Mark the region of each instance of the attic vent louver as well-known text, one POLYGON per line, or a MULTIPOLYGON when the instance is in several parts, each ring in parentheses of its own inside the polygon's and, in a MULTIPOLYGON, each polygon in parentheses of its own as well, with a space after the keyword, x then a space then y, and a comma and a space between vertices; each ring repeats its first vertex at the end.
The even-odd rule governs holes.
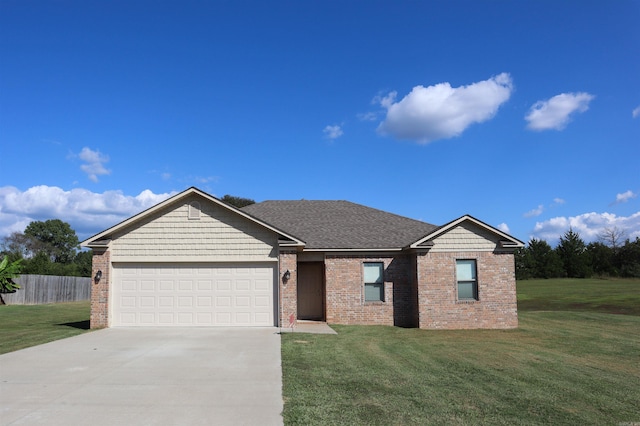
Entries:
POLYGON ((194 201, 189 204, 188 215, 188 219, 191 220, 196 220, 200 219, 200 215, 201 209, 200 203, 196 201, 194 201))

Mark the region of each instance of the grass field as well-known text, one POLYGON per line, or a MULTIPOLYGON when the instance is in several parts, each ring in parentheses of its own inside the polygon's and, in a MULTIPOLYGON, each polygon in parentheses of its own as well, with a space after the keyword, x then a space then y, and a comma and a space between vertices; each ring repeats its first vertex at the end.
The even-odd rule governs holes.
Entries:
POLYGON ((518 289, 524 303, 519 310, 520 326, 517 330, 434 331, 377 326, 334 326, 339 335, 286 334, 282 336, 284 416, 287 425, 336 424, 447 424, 569 424, 582 425, 640 423, 640 316, 613 314, 601 312, 624 312, 637 313, 639 281, 588 281, 550 280, 519 282, 518 289))
POLYGON ((10 305, 0 306, 0 354, 9 352, 40 344, 83 333, 89 329, 89 301, 85 302, 77 302, 41 305, 10 305))
POLYGON ((547 280, 526 280, 517 282, 518 306, 520 312, 545 310, 562 311, 582 311, 623 314, 640 316, 640 280, 620 279, 551 279, 547 280))

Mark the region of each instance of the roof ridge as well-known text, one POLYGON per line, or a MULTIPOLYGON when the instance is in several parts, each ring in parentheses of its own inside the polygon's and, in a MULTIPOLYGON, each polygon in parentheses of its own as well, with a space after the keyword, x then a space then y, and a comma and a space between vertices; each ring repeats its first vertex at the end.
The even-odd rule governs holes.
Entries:
POLYGON ((387 211, 382 209, 358 203, 348 200, 341 199, 323 200, 314 200, 301 199, 297 200, 265 200, 245 207, 255 206, 255 205, 269 202, 272 203, 286 203, 309 202, 335 202, 347 203, 351 205, 361 207, 370 210, 376 211, 383 214, 387 215, 391 215, 401 219, 410 220, 418 223, 430 225, 435 226, 440 226, 425 221, 413 218, 396 213, 387 211))

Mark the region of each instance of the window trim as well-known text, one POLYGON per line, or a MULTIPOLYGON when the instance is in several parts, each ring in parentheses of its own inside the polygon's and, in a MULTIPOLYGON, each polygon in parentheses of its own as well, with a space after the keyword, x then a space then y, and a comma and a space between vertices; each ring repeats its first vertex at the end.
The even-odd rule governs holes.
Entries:
POLYGON ((460 302, 474 302, 480 300, 479 295, 478 263, 477 259, 473 258, 460 258, 455 260, 455 268, 456 290, 456 300, 460 302), (459 279, 458 272, 458 268, 459 262, 472 262, 472 279, 459 279), (473 297, 469 298, 460 298, 460 284, 468 284, 471 283, 472 287, 473 297))
POLYGON ((363 287, 363 299, 364 303, 385 303, 385 292, 384 269, 384 262, 376 261, 371 261, 369 262, 363 262, 362 267, 363 287), (380 276, 381 282, 367 282, 365 276, 365 269, 368 265, 377 265, 380 269, 380 276), (380 288, 380 298, 373 300, 367 300, 367 286, 374 286, 380 288))

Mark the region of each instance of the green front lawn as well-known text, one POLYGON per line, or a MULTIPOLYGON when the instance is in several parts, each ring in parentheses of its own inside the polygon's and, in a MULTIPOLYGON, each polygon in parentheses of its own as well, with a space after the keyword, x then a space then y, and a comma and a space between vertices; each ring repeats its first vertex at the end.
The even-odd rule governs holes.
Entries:
MULTIPOLYGON (((381 425, 466 424, 629 424, 640 421, 640 316, 601 313, 602 306, 609 305, 617 312, 640 303, 637 290, 640 280, 618 284, 620 291, 601 289, 607 282, 586 282, 581 286, 568 281, 565 290, 538 288, 535 282, 518 283, 518 290, 530 300, 519 312, 520 327, 515 330, 436 331, 377 326, 334 326, 339 335, 284 334, 282 339, 284 414, 285 424, 377 424, 381 425), (568 306, 581 299, 587 301, 578 311, 553 311, 553 307, 568 306), (547 295, 551 290, 563 293, 567 302, 563 306, 547 295), (584 306, 595 306, 594 300, 600 300, 593 313, 584 306), (532 306, 539 307, 541 311, 527 310, 532 306)), ((564 285, 563 280, 556 280, 555 285, 564 285)))
POLYGON ((86 332, 89 327, 90 303, 86 302, 76 302, 40 305, 8 305, 0 306, 0 354, 10 352, 32 346, 72 336, 86 332))

